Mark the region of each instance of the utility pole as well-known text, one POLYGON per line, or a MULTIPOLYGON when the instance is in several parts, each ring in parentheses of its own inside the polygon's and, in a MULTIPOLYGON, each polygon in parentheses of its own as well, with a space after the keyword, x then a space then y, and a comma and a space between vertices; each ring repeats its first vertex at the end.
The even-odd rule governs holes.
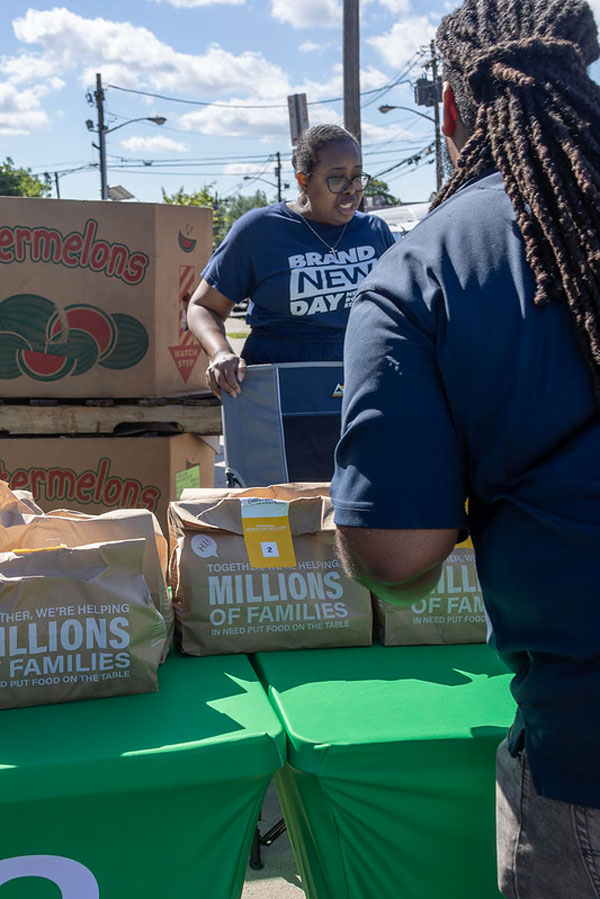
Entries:
POLYGON ((56 193, 57 198, 60 199, 60 192, 59 179, 58 172, 55 171, 54 174, 56 193))
POLYGON ((97 108, 99 147, 101 186, 101 199, 108 199, 105 141, 104 105, 104 93, 102 85, 101 74, 97 72, 96 77, 96 90, 94 94, 97 108))
POLYGON ((359 0, 344 0, 343 5, 343 86, 344 108, 344 126, 356 137, 360 146, 361 138, 360 101, 360 73, 359 34, 359 0))
POLYGON ((437 58, 435 40, 431 40, 431 47, 432 76, 434 87, 434 99, 435 139, 436 169, 436 176, 437 192, 441 189, 443 179, 442 152, 440 125, 439 103, 437 94, 438 87, 438 77, 437 58))
POLYGON ((279 151, 276 153, 277 161, 277 165, 275 168, 275 173, 277 180, 277 190, 278 202, 281 202, 282 198, 281 183, 281 155, 279 151))

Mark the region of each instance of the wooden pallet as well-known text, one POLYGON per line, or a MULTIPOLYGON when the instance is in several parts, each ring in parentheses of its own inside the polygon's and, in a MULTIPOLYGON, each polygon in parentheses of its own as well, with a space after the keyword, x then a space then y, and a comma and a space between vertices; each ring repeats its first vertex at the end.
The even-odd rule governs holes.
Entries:
POLYGON ((222 431, 220 402, 210 394, 196 394, 177 397, 159 398, 71 400, 34 399, 30 400, 0 401, 0 437, 34 435, 121 435, 152 431, 167 433, 187 432, 202 435, 219 435, 222 431))

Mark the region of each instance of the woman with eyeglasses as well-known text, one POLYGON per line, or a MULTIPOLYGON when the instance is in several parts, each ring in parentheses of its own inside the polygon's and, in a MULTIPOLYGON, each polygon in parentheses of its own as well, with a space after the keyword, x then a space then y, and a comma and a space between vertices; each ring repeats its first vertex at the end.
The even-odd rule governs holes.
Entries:
POLYGON ((357 211, 370 177, 362 171, 361 149, 353 135, 338 125, 316 125, 304 131, 291 158, 300 192, 297 200, 251 210, 236 221, 203 270, 201 282, 189 302, 188 325, 209 357, 207 376, 210 389, 219 397, 222 390, 236 397, 248 364, 309 361, 341 361, 345 328, 356 289, 378 259, 395 241, 383 219, 357 211), (252 329, 239 358, 228 342, 224 325, 235 304, 249 297, 247 320, 252 329))

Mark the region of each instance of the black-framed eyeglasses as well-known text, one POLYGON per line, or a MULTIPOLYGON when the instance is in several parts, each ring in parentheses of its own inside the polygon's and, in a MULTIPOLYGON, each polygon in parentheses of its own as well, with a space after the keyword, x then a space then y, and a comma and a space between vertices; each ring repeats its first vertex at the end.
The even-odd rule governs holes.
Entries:
POLYGON ((371 176, 363 172, 349 179, 343 176, 330 176, 325 179, 330 192, 337 194, 343 193, 351 184, 355 191, 361 191, 366 188, 370 180, 371 176))

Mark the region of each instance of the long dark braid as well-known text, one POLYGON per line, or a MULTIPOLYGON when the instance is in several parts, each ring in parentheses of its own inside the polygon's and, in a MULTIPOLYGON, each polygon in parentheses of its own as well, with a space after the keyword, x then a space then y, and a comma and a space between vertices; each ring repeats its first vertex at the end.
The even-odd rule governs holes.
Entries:
POLYGON ((600 406, 600 88, 587 76, 587 67, 600 56, 594 17, 585 0, 466 0, 458 10, 443 19, 436 38, 444 65, 444 76, 453 87, 458 108, 470 136, 459 157, 454 175, 438 194, 433 205, 440 205, 468 180, 495 166, 501 173, 525 243, 526 257, 536 279, 535 303, 541 305, 551 300, 567 301, 583 348, 590 365, 595 396, 600 406))

